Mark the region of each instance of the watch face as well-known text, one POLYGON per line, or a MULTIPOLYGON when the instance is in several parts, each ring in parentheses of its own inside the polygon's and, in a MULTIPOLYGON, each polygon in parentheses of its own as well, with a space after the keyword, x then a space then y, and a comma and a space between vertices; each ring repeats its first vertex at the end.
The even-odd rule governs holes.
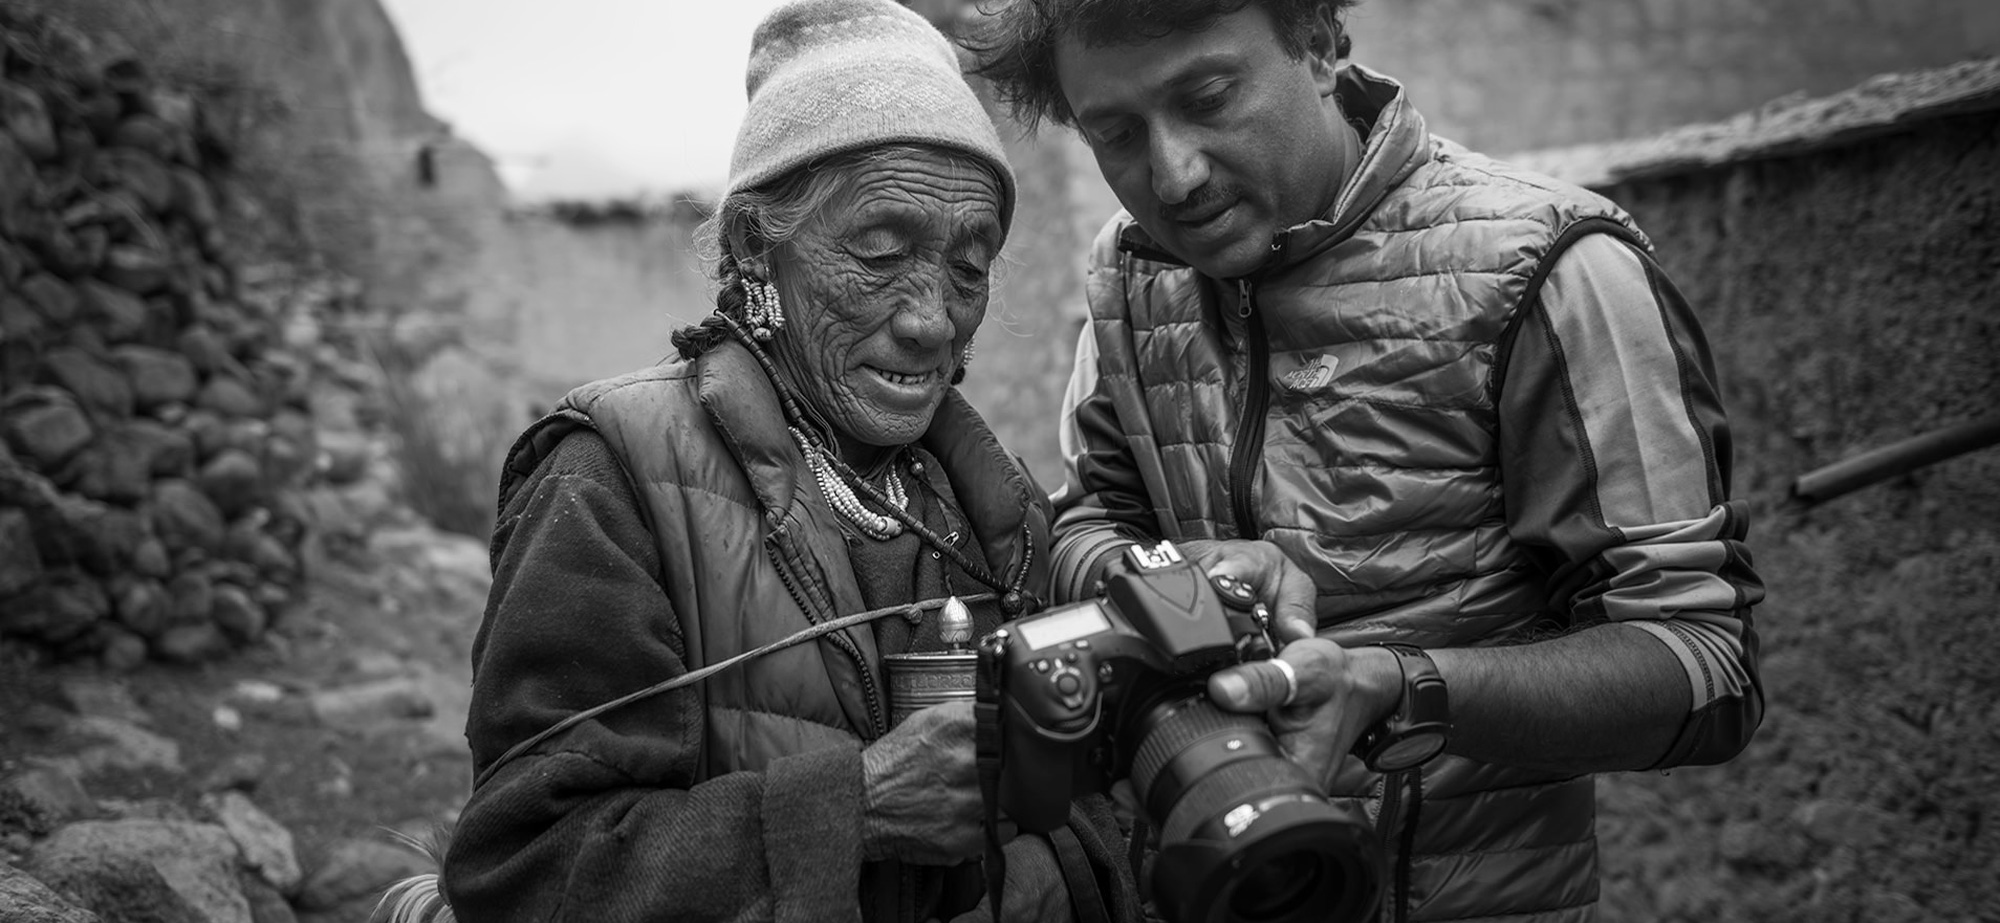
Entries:
POLYGON ((1417 731, 1386 745, 1377 756, 1376 765, 1382 771, 1398 771, 1423 764, 1441 752, 1445 744, 1444 734, 1434 731, 1417 731))

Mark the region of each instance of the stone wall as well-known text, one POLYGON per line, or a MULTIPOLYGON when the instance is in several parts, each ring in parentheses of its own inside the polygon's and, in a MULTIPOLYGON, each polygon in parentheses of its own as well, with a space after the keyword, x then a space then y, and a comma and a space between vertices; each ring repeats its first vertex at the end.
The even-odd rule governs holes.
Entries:
POLYGON ((96 656, 125 667, 149 656, 191 661, 258 638, 294 594, 300 578, 299 549, 309 519, 296 490, 318 474, 319 444, 308 408, 311 368, 298 356, 279 349, 285 288, 239 266, 226 226, 228 146, 197 97, 153 79, 128 45, 92 38, 52 19, 0 6, 0 393, 0 635, 22 638, 66 657, 96 656))
POLYGON ((1987 822, 2000 808, 1993 766, 2000 763, 2000 528, 2000 449, 1987 447, 1805 510, 1784 503, 1790 483, 1803 472, 1919 434, 1993 415, 2000 371, 2000 61, 1878 80, 1841 96, 1606 151, 1566 151, 1543 166, 1571 169, 1631 210, 1653 236, 1665 267, 1701 313, 1730 409, 1737 491, 1758 505, 1750 543, 1770 597, 1756 612, 1769 705, 1765 726, 1746 753, 1725 767, 1606 778, 1600 787, 1608 920, 1890 921, 1985 919, 1999 897, 2000 837, 1987 822))

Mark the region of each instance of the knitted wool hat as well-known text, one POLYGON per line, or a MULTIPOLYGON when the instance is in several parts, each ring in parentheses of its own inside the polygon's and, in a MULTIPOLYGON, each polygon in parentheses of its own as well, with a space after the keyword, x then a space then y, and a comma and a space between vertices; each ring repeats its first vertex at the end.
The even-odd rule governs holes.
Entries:
POLYGON ((773 180, 804 164, 846 151, 899 142, 930 144, 965 152, 987 162, 1001 180, 1001 227, 1009 226, 1015 197, 1014 178, 991 120, 961 74, 956 55, 946 38, 921 16, 891 0, 796 0, 774 11, 754 32, 747 73, 748 107, 734 144, 728 188, 730 194, 773 180))

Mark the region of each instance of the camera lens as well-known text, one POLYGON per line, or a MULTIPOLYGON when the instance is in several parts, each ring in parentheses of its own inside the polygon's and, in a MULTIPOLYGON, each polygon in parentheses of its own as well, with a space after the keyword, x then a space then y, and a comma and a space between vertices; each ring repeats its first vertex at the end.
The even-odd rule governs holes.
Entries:
POLYGON ((1122 725, 1140 734, 1129 777, 1148 819, 1159 831, 1161 849, 1152 874, 1153 892, 1167 918, 1175 923, 1352 923, 1371 916, 1379 896, 1381 852, 1371 825, 1362 811, 1329 803, 1303 769, 1283 756, 1261 717, 1227 713, 1212 704, 1200 690, 1184 687, 1135 704, 1138 719, 1122 725))
POLYGON ((1338 876, 1338 870, 1328 866, 1318 854, 1307 851, 1295 851, 1264 862, 1244 873, 1229 897, 1229 909, 1236 919, 1259 922, 1283 919, 1305 908, 1309 900, 1324 886, 1331 885, 1338 891, 1340 883, 1326 880, 1327 876, 1338 876))

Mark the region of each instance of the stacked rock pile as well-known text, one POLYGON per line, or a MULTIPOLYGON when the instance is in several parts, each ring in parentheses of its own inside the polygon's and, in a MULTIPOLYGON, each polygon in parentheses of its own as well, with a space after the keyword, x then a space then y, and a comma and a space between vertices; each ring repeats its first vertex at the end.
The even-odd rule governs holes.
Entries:
POLYGON ((229 153, 196 98, 152 79, 130 49, 85 37, 57 21, 0 7, 0 634, 23 639, 64 659, 95 656, 122 668, 152 657, 183 661, 207 657, 258 638, 297 591, 307 512, 297 489, 315 477, 316 439, 308 408, 310 364, 281 349, 277 299, 261 296, 231 259, 214 176, 225 175, 229 153))

